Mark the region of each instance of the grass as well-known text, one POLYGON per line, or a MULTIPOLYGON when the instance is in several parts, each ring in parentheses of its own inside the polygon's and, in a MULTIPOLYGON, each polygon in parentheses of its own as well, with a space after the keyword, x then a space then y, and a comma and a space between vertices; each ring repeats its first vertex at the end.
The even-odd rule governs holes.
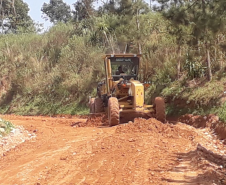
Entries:
POLYGON ((223 78, 219 80, 214 80, 209 82, 197 84, 197 85, 190 87, 188 85, 183 82, 176 81, 171 84, 171 85, 167 87, 162 91, 162 95, 167 98, 171 100, 169 104, 167 109, 168 115, 173 115, 171 116, 179 115, 177 116, 182 115, 187 113, 203 115, 208 114, 215 114, 219 116, 220 120, 226 122, 226 103, 222 102, 221 100, 222 96, 224 93, 224 83, 226 79, 226 78, 223 78))
POLYGON ((226 123, 226 111, 225 113, 226 107, 226 103, 224 103, 224 104, 220 106, 206 107, 193 108, 185 107, 184 108, 178 107, 172 104, 168 105, 166 111, 168 116, 181 116, 185 114, 202 115, 214 114, 218 116, 220 120, 226 123))
POLYGON ((1 128, 0 132, 0 136, 4 136, 8 134, 12 129, 13 128, 14 128, 13 124, 11 122, 7 121, 4 120, 0 118, 0 128, 1 128))
POLYGON ((74 34, 74 26, 71 24, 59 24, 50 29, 51 30, 42 35, 34 34, 8 35, 0 37, 0 80, 5 76, 9 76, 7 93, 0 96, 0 113, 13 113, 21 115, 44 115, 67 114, 86 114, 88 110, 85 105, 89 95, 93 95, 93 90, 96 88, 97 82, 103 78, 103 50, 95 46, 90 45, 86 37, 82 37, 74 34))
POLYGON ((187 98, 189 102, 193 101, 201 105, 208 105, 212 102, 214 105, 214 102, 218 101, 219 98, 222 93, 223 93, 224 89, 223 81, 212 81, 207 83, 202 87, 197 87, 193 89, 190 89, 189 93, 187 93, 182 96, 183 98, 187 98))
MULTIPOLYGON (((12 113, 22 115, 28 115, 85 114, 89 113, 86 104, 90 95, 95 96, 95 90, 98 82, 104 78, 104 74, 103 55, 108 51, 105 40, 100 34, 94 44, 92 38, 96 28, 94 26, 91 32, 82 32, 83 24, 75 26, 71 23, 68 24, 58 24, 54 26, 47 32, 41 35, 35 34, 18 34, 2 35, 0 38, 0 80, 6 76, 10 79, 8 83, 9 87, 6 94, 0 97, 0 113, 12 113)), ((220 96, 224 88, 223 82, 226 78, 220 73, 214 76, 218 76, 217 80, 193 87, 187 86, 186 81, 177 81, 177 46, 175 43, 175 37, 165 34, 157 34, 154 32, 152 34, 145 36, 145 43, 142 47, 144 53, 141 60, 140 67, 140 81, 152 81, 152 85, 146 93, 146 103, 153 104, 154 97, 161 95, 168 97, 176 104, 176 100, 180 100, 184 102, 183 108, 177 107, 177 112, 172 108, 168 108, 169 114, 195 112, 205 113, 206 107, 220 115, 221 118, 226 120, 224 113, 222 113, 223 107, 219 103, 220 96)), ((186 46, 182 51, 181 65, 183 66, 187 50, 186 46)), ((156 21, 156 18, 151 16, 149 20, 156 21)), ((161 26, 162 33, 163 31, 168 26, 161 26)), ((120 32, 118 40, 121 36, 127 37, 120 32)))
POLYGON ((219 116, 219 117, 222 121, 226 122, 226 110, 225 112, 226 108, 226 103, 224 103, 224 104, 218 107, 212 107, 210 110, 210 112, 215 114, 219 116))
POLYGON ((12 101, 11 103, 0 107, 0 113, 3 114, 8 114, 13 113, 19 115, 28 115, 32 116, 37 115, 48 115, 50 116, 60 114, 75 115, 86 114, 90 111, 84 102, 82 106, 82 103, 74 100, 74 99, 64 98, 60 100, 56 98, 52 97, 50 98, 40 94, 34 97, 25 96, 21 96, 17 95, 12 101))

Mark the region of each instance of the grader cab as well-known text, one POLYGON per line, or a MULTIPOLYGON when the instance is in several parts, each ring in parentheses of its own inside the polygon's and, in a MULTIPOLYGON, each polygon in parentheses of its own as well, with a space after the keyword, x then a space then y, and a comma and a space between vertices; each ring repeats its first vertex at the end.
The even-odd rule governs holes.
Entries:
POLYGON ((97 98, 90 98, 89 102, 90 104, 90 113, 96 113, 107 112, 110 126, 118 125, 120 122, 120 118, 123 113, 129 113, 126 115, 139 115, 143 114, 148 115, 155 115, 156 119, 164 123, 166 118, 165 113, 165 103, 163 98, 159 97, 155 98, 154 105, 149 105, 145 104, 144 100, 145 94, 145 88, 146 84, 141 83, 138 79, 139 66, 140 60, 141 55, 131 54, 110 54, 105 56, 104 61, 106 78, 102 82, 98 83, 97 90, 97 98))

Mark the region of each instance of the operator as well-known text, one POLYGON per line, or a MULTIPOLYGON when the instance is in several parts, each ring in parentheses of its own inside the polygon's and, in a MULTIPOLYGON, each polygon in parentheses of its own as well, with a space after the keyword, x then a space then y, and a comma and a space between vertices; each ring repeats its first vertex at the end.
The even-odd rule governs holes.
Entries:
POLYGON ((118 68, 117 72, 116 70, 116 75, 120 75, 120 74, 125 72, 122 70, 122 67, 121 64, 118 68))

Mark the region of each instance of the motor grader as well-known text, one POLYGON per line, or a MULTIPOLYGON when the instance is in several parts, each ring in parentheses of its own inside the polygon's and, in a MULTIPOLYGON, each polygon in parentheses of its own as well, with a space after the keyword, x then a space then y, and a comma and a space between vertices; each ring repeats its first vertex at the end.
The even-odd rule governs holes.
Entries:
POLYGON ((164 99, 160 97, 156 97, 155 100, 154 105, 148 105, 144 103, 145 91, 149 84, 145 83, 141 83, 138 79, 139 66, 141 54, 107 54, 104 58, 105 73, 106 75, 105 79, 102 82, 98 83, 97 90, 97 98, 89 98, 90 113, 93 114, 98 113, 107 112, 110 127, 120 124, 120 118, 123 113, 128 113, 129 116, 135 115, 139 115, 143 114, 148 115, 154 115, 159 121, 164 122, 166 118, 165 113, 165 104, 164 99))

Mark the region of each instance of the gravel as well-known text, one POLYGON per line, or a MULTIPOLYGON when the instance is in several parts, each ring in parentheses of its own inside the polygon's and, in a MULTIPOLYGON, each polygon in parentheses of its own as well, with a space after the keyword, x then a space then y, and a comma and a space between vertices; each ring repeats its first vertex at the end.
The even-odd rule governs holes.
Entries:
POLYGON ((15 126, 17 127, 13 128, 9 134, 5 136, 1 136, 0 139, 0 158, 5 155, 3 154, 5 153, 16 147, 20 144, 26 141, 27 140, 35 139, 36 135, 35 133, 30 133, 21 126, 15 126))

